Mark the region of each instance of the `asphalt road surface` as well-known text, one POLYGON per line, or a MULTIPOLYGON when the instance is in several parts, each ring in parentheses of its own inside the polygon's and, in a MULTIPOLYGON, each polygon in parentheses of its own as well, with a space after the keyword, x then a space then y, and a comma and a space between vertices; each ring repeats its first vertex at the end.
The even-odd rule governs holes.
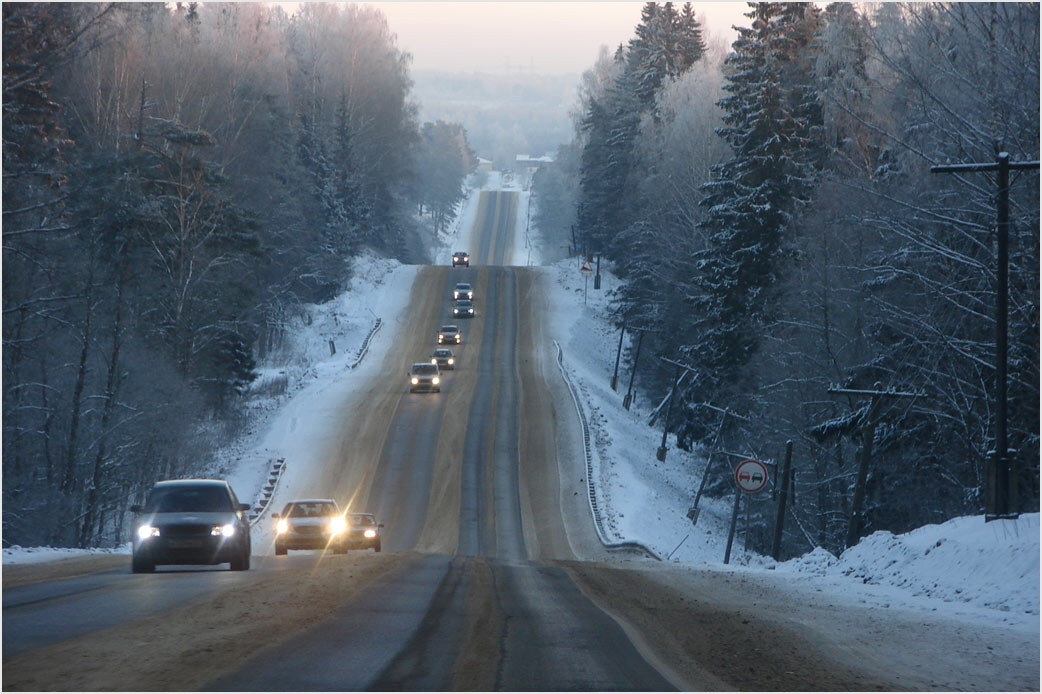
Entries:
POLYGON ((654 690, 687 689, 800 690, 1038 690, 1038 635, 909 611, 857 608, 771 576, 663 565, 649 559, 607 553, 597 542, 584 496, 573 492, 584 474, 575 414, 541 325, 549 294, 539 270, 506 266, 515 245, 516 192, 482 192, 471 242, 472 268, 422 268, 414 285, 409 306, 378 377, 344 406, 341 428, 314 479, 293 481, 295 496, 332 496, 353 509, 373 511, 385 525, 382 553, 350 552, 347 556, 305 552, 273 557, 269 527, 254 528, 254 568, 246 573, 164 566, 154 575, 131 575, 126 557, 101 557, 5 568, 3 576, 3 685, 7 690, 654 690), (444 373, 441 393, 409 394, 404 381, 409 364, 429 356, 439 324, 457 322, 465 332, 457 370, 444 373), (450 311, 451 286, 461 280, 475 285, 477 317, 453 321, 450 311))

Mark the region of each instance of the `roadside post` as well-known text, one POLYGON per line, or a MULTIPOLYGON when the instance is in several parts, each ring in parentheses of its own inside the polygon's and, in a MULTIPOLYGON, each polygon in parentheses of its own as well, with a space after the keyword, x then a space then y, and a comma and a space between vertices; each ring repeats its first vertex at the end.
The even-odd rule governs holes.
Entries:
POLYGON ((758 460, 746 459, 735 468, 734 479, 736 487, 735 501, 732 512, 724 561, 725 565, 729 563, 741 500, 744 495, 757 493, 766 487, 768 480, 768 472, 766 466, 758 460))

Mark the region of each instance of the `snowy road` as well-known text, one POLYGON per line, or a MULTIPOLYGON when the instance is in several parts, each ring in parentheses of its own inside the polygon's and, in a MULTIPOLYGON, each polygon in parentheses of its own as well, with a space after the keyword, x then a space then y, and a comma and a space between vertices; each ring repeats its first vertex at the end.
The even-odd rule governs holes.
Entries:
POLYGON ((598 545, 585 499, 570 490, 585 473, 573 407, 555 365, 544 321, 553 291, 541 270, 504 267, 517 249, 515 193, 483 193, 471 238, 475 261, 470 269, 421 268, 375 377, 329 404, 330 434, 316 439, 317 463, 310 467, 291 465, 273 503, 276 508, 293 496, 333 496, 355 510, 373 510, 386 525, 383 554, 271 556, 270 522, 264 521, 254 531, 254 570, 242 575, 219 570, 167 571, 140 577, 104 558, 4 575, 4 684, 6 689, 500 690, 725 689, 812 690, 923 689, 1038 689, 1038 634, 904 611, 852 606, 825 594, 797 590, 788 575, 754 575, 612 557, 598 545), (404 376, 409 364, 429 356, 437 326, 448 320, 450 288, 458 280, 475 285, 478 317, 463 324, 460 369, 447 374, 440 394, 408 394, 404 376))

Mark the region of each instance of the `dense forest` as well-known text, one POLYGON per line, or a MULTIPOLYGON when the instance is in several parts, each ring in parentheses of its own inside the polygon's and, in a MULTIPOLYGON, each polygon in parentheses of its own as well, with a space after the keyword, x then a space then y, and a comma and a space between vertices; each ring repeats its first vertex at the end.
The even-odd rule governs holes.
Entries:
MULTIPOLYGON (((700 446, 714 455, 707 493, 730 494, 731 453, 780 462, 788 439, 794 442, 794 522, 787 522, 786 550, 790 555, 818 545, 837 552, 858 536, 881 528, 895 532, 984 510, 986 460, 994 438, 996 259, 996 182, 995 173, 930 174, 931 164, 992 162, 1005 150, 1013 161, 1039 161, 1039 6, 1035 4, 918 3, 869 5, 750 2, 746 23, 727 52, 707 50, 688 6, 646 4, 629 44, 603 55, 581 80, 574 141, 535 180, 537 224, 573 244, 575 252, 605 259, 624 283, 612 299, 618 327, 646 334, 639 370, 648 402, 660 403, 675 377, 681 378, 668 426, 680 447, 700 446), (853 515, 861 460, 866 461, 862 514, 853 515), (905 392, 915 397, 878 397, 829 390, 878 391, 905 392)), ((1037 171, 1013 171, 1010 190, 1009 339, 1009 447, 1019 479, 1021 511, 1039 509, 1039 181, 1037 171)), ((769 549, 770 506, 759 508, 759 551, 769 549)))
POLYGON ((302 4, 293 16, 277 6, 243 3, 3 4, 3 540, 5 544, 90 545, 119 539, 127 506, 158 478, 198 473, 210 452, 241 426, 241 395, 254 376, 255 361, 278 343, 286 322, 303 304, 327 300, 346 286, 351 259, 367 249, 413 262, 424 260, 434 232, 454 215, 474 159, 461 126, 450 123, 419 124, 411 94, 410 56, 400 50, 381 11, 357 5, 302 4))

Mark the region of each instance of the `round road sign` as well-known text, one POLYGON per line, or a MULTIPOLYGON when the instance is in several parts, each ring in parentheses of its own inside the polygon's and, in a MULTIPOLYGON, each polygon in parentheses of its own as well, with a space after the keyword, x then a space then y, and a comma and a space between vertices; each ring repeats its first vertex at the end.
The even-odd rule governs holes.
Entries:
POLYGON ((746 493, 755 493, 761 491, 767 485, 768 479, 768 474, 766 466, 761 462, 753 460, 746 460, 739 464, 735 470, 735 481, 740 490, 746 493))

